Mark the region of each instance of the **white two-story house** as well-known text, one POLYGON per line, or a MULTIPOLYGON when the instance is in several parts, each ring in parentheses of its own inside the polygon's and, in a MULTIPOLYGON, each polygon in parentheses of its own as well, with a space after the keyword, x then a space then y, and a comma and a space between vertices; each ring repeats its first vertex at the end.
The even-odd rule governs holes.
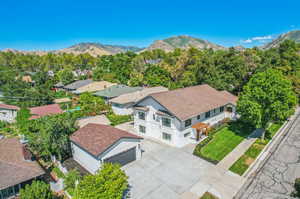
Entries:
POLYGON ((0 103, 0 121, 9 122, 14 122, 17 115, 18 110, 20 110, 20 108, 16 106, 4 104, 0 103))
POLYGON ((135 130, 139 135, 155 139, 176 147, 182 147, 190 143, 194 143, 200 140, 204 135, 209 127, 212 126, 226 118, 232 119, 236 117, 235 111, 236 107, 237 97, 226 91, 219 91, 205 84, 206 85, 201 85, 152 94, 142 99, 135 104, 134 109, 134 126, 135 130))

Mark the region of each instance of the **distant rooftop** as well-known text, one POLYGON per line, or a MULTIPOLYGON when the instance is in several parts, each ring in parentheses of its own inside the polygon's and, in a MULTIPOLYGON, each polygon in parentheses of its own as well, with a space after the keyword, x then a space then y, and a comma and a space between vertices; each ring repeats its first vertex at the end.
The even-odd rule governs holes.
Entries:
POLYGON ((47 105, 36 107, 34 107, 30 108, 30 113, 33 115, 28 119, 32 120, 30 119, 35 119, 45 116, 50 115, 63 113, 63 111, 58 104, 49 104, 51 105, 47 105))
POLYGON ((129 87, 125 85, 114 85, 110 87, 101 91, 96 92, 94 95, 106 98, 110 98, 117 97, 124 94, 129 93, 130 93, 144 89, 141 87, 129 87))
POLYGON ((64 88, 71 90, 75 90, 82 87, 87 85, 93 82, 93 80, 89 79, 85 80, 79 80, 65 86, 64 88))
POLYGON ((167 91, 168 91, 168 89, 164 87, 160 86, 156 87, 144 88, 141 90, 140 90, 130 93, 125 94, 112 99, 111 102, 119 104, 134 103, 151 94, 156 93, 167 91))

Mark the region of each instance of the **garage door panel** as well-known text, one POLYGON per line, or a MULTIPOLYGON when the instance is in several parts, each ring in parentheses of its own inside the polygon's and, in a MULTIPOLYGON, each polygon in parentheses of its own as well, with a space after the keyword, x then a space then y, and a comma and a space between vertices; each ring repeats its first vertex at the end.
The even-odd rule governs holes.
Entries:
POLYGON ((128 150, 115 155, 108 158, 104 159, 104 162, 117 163, 121 165, 122 166, 126 164, 136 160, 136 147, 134 147, 128 150))

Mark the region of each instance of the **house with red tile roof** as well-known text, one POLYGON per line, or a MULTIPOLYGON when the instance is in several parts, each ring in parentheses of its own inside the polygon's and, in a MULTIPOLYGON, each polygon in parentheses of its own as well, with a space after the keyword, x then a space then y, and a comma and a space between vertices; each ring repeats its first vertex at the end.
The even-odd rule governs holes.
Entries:
POLYGON ((25 187, 26 184, 30 184, 34 179, 40 179, 45 173, 44 171, 38 163, 32 159, 32 157, 26 147, 16 138, 5 138, 0 140, 0 199, 4 199, 12 197, 18 194, 19 190, 25 187))
POLYGON ((18 110, 20 110, 20 108, 16 106, 11 105, 3 104, 0 103, 0 121, 10 122, 14 122, 17 115, 18 110))
POLYGON ((63 113, 63 111, 58 104, 51 104, 49 105, 40 106, 36 107, 33 107, 29 109, 30 111, 31 117, 29 118, 30 120, 35 119, 41 118, 41 117, 55 114, 59 114, 63 113))
POLYGON ((167 144, 178 147, 184 146, 190 143, 195 143, 207 134, 209 128, 219 123, 226 118, 233 119, 236 117, 235 111, 236 107, 237 97, 226 91, 219 91, 206 84, 195 86, 151 94, 137 102, 134 106, 134 126, 135 130, 139 135, 156 139, 167 144))
POLYGON ((111 126, 107 125, 89 123, 75 132, 70 136, 73 159, 79 163, 83 167, 88 171, 94 175, 100 168, 102 163, 108 162, 113 163, 117 163, 123 166, 123 165, 141 158, 141 151, 140 142, 142 138, 138 136, 111 126))

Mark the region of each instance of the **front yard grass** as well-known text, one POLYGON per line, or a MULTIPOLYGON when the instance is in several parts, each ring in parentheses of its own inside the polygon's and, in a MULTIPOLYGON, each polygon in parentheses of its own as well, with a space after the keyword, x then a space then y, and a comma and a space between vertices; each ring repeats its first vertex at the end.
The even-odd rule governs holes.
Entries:
POLYGON ((209 142, 204 144, 200 143, 195 149, 194 154, 211 162, 216 164, 220 161, 228 154, 239 144, 254 130, 254 128, 239 121, 235 121, 237 122, 231 122, 226 126, 222 128, 215 133, 209 138, 209 142))
POLYGON ((229 170, 242 176, 259 155, 264 148, 276 133, 280 128, 282 125, 282 123, 274 123, 268 128, 266 134, 266 138, 265 140, 257 139, 245 153, 245 154, 240 157, 229 169, 229 170))

